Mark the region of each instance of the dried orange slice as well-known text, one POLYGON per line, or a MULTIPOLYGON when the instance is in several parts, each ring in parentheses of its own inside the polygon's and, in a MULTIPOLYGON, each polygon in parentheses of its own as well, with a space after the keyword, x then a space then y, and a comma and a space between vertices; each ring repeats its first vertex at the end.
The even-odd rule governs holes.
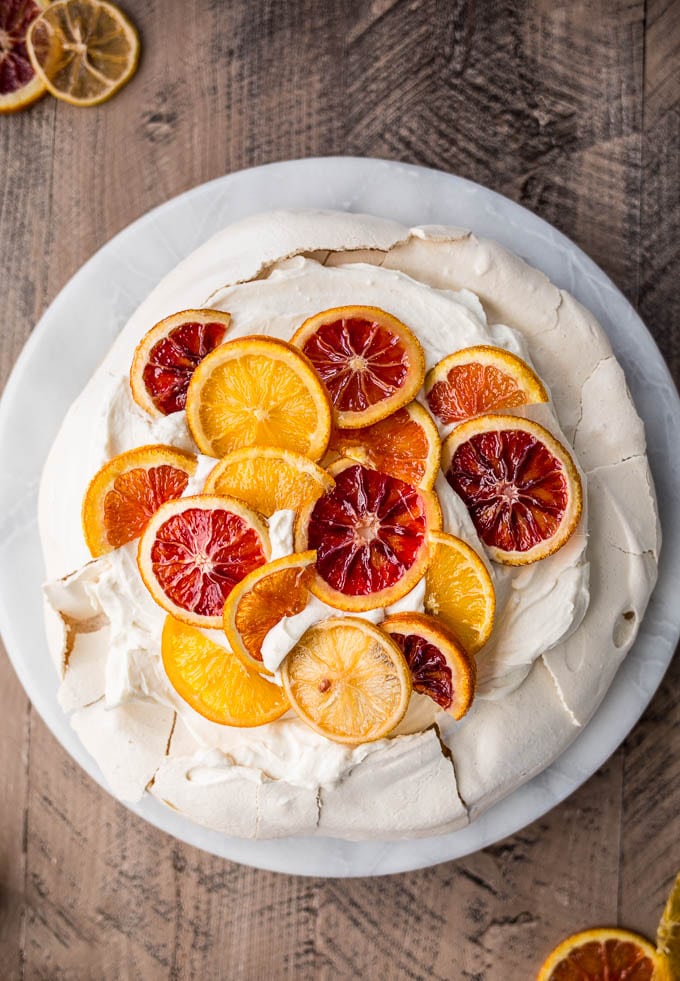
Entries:
POLYGON ((5 0, 0 6, 0 113, 14 112, 29 106, 44 94, 46 86, 31 64, 26 44, 26 36, 31 24, 47 6, 48 0, 5 0))
POLYGON ((400 479, 415 486, 427 489, 432 488, 439 470, 441 445, 436 425, 427 411, 418 402, 413 402, 386 418, 368 427, 352 429, 335 429, 331 436, 329 451, 400 479))
POLYGON ((163 627, 161 647, 163 664, 170 683, 181 697, 198 713, 213 722, 236 727, 253 727, 269 723, 281 717, 289 708, 288 698, 280 687, 267 681, 260 674, 245 667, 227 648, 215 643, 198 629, 168 616, 163 627))
POLYGON ((359 618, 331 617, 308 629, 286 658, 282 666, 282 680, 292 707, 305 722, 318 732, 332 740, 343 743, 357 744, 383 738, 397 726, 406 712, 411 692, 410 672, 398 647, 381 629, 359 618))
POLYGON ((139 60, 140 44, 136 29, 126 16, 114 5, 103 0, 56 0, 32 23, 27 36, 27 47, 34 70, 48 89, 55 97, 76 106, 94 106, 106 101, 126 83, 135 72, 139 60))
POLYGON ((148 331, 137 346, 131 367, 130 381, 133 397, 140 406, 153 416, 168 415, 185 409, 187 389, 195 368, 204 357, 222 343, 230 325, 231 318, 228 313, 209 309, 181 311, 162 320, 148 331))
POLYGON ((144 582, 156 602, 176 618, 196 626, 221 628, 225 600, 235 585, 254 569, 268 561, 270 554, 270 545, 266 526, 259 516, 234 499, 200 495, 169 502, 161 506, 148 523, 139 543, 138 564, 144 582))
POLYGON ((460 350, 441 360, 428 374, 425 381, 425 393, 428 404, 435 417, 443 424, 457 423, 477 415, 500 411, 528 404, 548 402, 549 397, 544 385, 530 366, 519 357, 501 348, 485 345, 481 345, 460 350))
POLYGON ((363 611, 387 606, 404 596, 422 578, 429 562, 428 534, 441 525, 441 516, 438 501, 432 492, 416 488, 394 477, 349 461, 340 461, 331 467, 336 486, 300 513, 296 526, 296 550, 316 549, 317 557, 309 588, 320 599, 340 610, 363 611))
POLYGON ((307 319, 295 333, 293 341, 308 357, 324 383, 333 405, 336 424, 342 428, 363 427, 383 419, 412 400, 422 386, 424 378, 424 355, 420 344, 409 328, 392 315, 374 306, 345 306, 323 311, 307 319))
POLYGON ((450 631, 434 618, 425 614, 411 613, 399 613, 386 618, 380 626, 398 645, 404 656, 411 674, 413 690, 429 697, 442 709, 458 720, 468 712, 474 697, 476 674, 475 663, 450 631))
POLYGON ((266 635, 283 617, 296 615, 304 609, 309 599, 308 587, 309 570, 317 555, 313 550, 283 557, 256 569, 243 579, 231 592, 224 606, 223 622, 225 633, 233 651, 249 667, 265 674, 269 673, 263 663, 261 648, 266 635))
POLYGON ((661 959, 667 971, 669 981, 680 978, 680 873, 676 878, 666 903, 657 931, 656 939, 657 947, 657 954, 661 959))
POLYGON ((540 968, 537 981, 671 981, 671 977, 652 945, 644 938, 627 930, 602 928, 579 932, 562 941, 551 953, 540 968))
POLYGON ((153 514, 167 501, 181 497, 198 464, 194 455, 166 445, 147 445, 120 454, 104 465, 90 482, 83 501, 82 520, 85 539, 92 555, 96 557, 139 537, 153 514))
POLYGON ((334 482, 327 472, 303 455, 279 448, 258 446, 236 450, 218 463, 208 476, 203 493, 231 496, 238 499, 268 517, 280 508, 299 510, 333 487, 334 482))
POLYGON ((442 467, 449 483, 466 504, 478 534, 494 560, 509 565, 529 564, 550 555, 564 545, 576 528, 582 512, 582 492, 581 481, 572 457, 565 447, 543 427, 532 421, 507 415, 488 414, 465 422, 455 428, 443 444, 442 467))
POLYGON ((221 457, 245 446, 271 446, 289 450, 316 460, 323 456, 329 441, 331 421, 330 406, 324 389, 308 360, 293 345, 271 338, 250 335, 221 345, 198 364, 189 385, 186 410, 189 427, 198 446, 207 455, 221 457))
POLYGON ((426 574, 425 610, 440 619, 462 643, 467 651, 474 655, 487 641, 493 628, 495 609, 495 591, 491 577, 483 561, 467 543, 456 537, 439 531, 435 531, 430 534, 431 561, 426 574))

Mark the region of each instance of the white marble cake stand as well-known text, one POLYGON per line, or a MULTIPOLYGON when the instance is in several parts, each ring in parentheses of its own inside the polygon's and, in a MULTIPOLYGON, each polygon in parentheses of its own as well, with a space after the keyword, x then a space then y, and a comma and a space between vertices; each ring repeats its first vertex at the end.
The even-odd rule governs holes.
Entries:
POLYGON ((70 727, 56 700, 57 678, 43 635, 40 584, 44 577, 36 519, 37 487, 45 456, 63 416, 136 306, 174 265, 226 224, 255 212, 277 208, 329 208, 371 213, 410 224, 456 224, 501 242, 577 297, 602 323, 623 366, 638 409, 645 422, 664 535, 659 581, 636 641, 593 720, 558 761, 463 830, 434 838, 397 842, 351 842, 319 838, 249 841, 229 838, 196 825, 149 797, 131 808, 143 818, 185 842, 229 859, 276 871, 327 876, 379 875, 419 868, 463 856, 515 832, 566 798, 610 756, 640 717, 669 665, 680 631, 680 513, 678 445, 680 402, 662 357, 637 314, 602 271, 566 237, 522 207, 474 183, 436 171, 373 159, 327 158, 277 163, 233 174, 195 188, 147 214, 116 236, 83 266, 51 304, 18 359, 0 405, 0 516, 0 629, 17 674, 38 712, 63 746, 95 780, 105 787, 103 776, 70 727))

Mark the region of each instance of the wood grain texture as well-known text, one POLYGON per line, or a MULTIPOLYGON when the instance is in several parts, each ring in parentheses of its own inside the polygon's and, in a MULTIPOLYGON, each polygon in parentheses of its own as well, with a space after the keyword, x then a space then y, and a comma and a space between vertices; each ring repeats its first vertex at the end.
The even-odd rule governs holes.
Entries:
MULTIPOLYGON (((140 214, 193 185, 239 168, 291 157, 337 153, 383 156, 450 170, 488 185, 535 210, 577 241, 637 304, 676 376, 680 377, 680 287, 677 273, 680 212, 680 6, 673 0, 371 0, 275 2, 271 0, 127 0, 127 9, 142 31, 143 56, 138 75, 114 100, 98 109, 77 110, 47 98, 23 114, 0 119, 0 378, 3 382, 34 323, 61 287, 91 253, 140 214)), ((640 724, 606 766, 559 808, 505 842, 455 863, 379 880, 329 881, 276 875, 238 866, 185 847, 142 823, 92 783, 62 751, 28 703, 5 657, 0 662, 2 808, 0 824, 0 977, 11 979, 311 979, 416 979, 420 981, 525 981, 563 934, 600 922, 653 931, 669 881, 680 866, 680 664, 677 660, 640 724)))

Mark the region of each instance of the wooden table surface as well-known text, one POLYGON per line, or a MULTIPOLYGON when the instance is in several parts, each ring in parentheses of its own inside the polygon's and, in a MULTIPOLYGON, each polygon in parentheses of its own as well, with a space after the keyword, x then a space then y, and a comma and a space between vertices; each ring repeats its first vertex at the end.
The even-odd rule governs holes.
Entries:
MULTIPOLYGON (((610 274, 644 318, 678 379, 680 375, 680 4, 675 0, 371 0, 126 0, 144 41, 139 74, 111 103, 83 111, 47 98, 26 112, 0 119, 0 369, 3 384, 35 322, 68 279, 96 249, 143 212, 194 185, 240 168, 288 158, 329 154, 378 156, 427 165, 475 179, 528 206, 574 239, 610 274)), ((334 880, 289 877, 238 866, 185 846, 142 822, 96 786, 62 750, 28 702, 6 657, 0 659, 0 974, 3 979, 382 979, 529 980, 547 952, 565 933, 594 924, 621 924, 653 934, 667 888, 680 863, 680 658, 676 660, 643 719, 608 764, 560 807, 508 840, 457 862, 384 879, 334 880)))

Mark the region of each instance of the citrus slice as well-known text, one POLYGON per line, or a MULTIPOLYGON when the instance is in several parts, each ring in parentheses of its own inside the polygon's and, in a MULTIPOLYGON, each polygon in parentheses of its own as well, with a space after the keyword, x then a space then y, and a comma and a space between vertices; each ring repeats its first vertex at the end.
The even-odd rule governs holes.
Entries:
POLYGON ((316 460, 323 456, 329 441, 331 421, 330 405, 323 387, 308 360, 292 345, 272 338, 251 336, 222 344, 199 363, 190 382, 187 397, 187 420, 194 439, 203 453, 219 458, 245 446, 271 446, 289 450, 316 460))
POLYGON ((657 930, 657 954, 663 961, 667 970, 668 980, 680 978, 680 875, 678 875, 671 890, 657 930))
POLYGON ((327 472, 303 455, 274 447, 247 447, 230 454, 218 463, 208 476, 203 493, 232 496, 268 517, 281 508, 299 510, 333 487, 334 482, 327 472))
POLYGON ((442 524, 438 500, 432 492, 418 489, 394 477, 349 461, 338 461, 330 470, 336 481, 335 487, 301 512, 296 525, 296 550, 316 549, 317 557, 309 588, 319 598, 335 608, 350 611, 363 611, 387 606, 404 596, 423 577, 429 561, 428 533, 442 524))
POLYGON ((170 683, 180 696, 198 713, 213 722, 236 727, 253 727, 269 723, 281 717, 289 708, 288 698, 282 688, 269 682, 256 672, 248 669, 227 648, 215 643, 198 629, 168 615, 163 626, 161 646, 163 664, 170 683))
POLYGON ((474 662, 450 631, 433 617, 423 614, 407 612, 393 615, 385 619, 380 626, 400 648, 410 669, 413 690, 430 698, 443 710, 457 720, 463 717, 469 709, 474 698, 476 671, 474 662))
POLYGON ((363 427, 383 419, 412 400, 422 386, 424 378, 424 356, 420 343, 406 325, 380 308, 368 306, 345 306, 323 311, 307 319, 295 333, 293 341, 308 357, 321 378, 333 404, 336 424, 343 428, 363 427))
POLYGON ((26 36, 31 24, 47 6, 48 0, 5 0, 0 6, 0 113, 14 112, 29 106, 44 94, 46 86, 31 64, 26 43, 26 36))
POLYGON ((169 502, 161 506, 148 523, 139 543, 138 564, 142 578, 154 599, 161 607, 178 619, 197 626, 221 628, 225 600, 234 586, 250 572, 267 561, 270 554, 270 545, 266 526, 259 516, 234 499, 200 495, 169 502))
POLYGON ((466 504, 478 534, 494 560, 511 565, 529 564, 552 554, 565 544, 576 528, 582 511, 582 494, 581 481, 572 457, 564 446, 540 425, 529 420, 506 415, 491 414, 473 419, 456 426, 443 445, 442 467, 449 483, 466 504))
POLYGON ((418 402, 413 402, 385 419, 366 427, 351 429, 334 429, 328 450, 416 486, 427 489, 432 488, 439 470, 441 445, 436 425, 427 411, 418 402))
POLYGON ((116 6, 103 0, 56 0, 32 23, 27 36, 28 51, 33 68, 49 91, 57 98, 76 106, 94 106, 106 101, 126 83, 135 72, 139 58, 140 44, 136 28, 116 6))
POLYGON ((653 981, 671 981, 670 975, 665 974, 665 966, 660 963, 653 945, 644 938, 627 930, 602 928, 579 932, 562 941, 551 953, 540 968, 537 981, 653 981))
POLYGON ((435 417, 443 424, 457 423, 474 416, 529 404, 549 402, 549 396, 543 384, 531 367, 519 357, 501 348, 485 345, 481 345, 460 350, 444 358, 428 374, 425 381, 425 393, 428 404, 435 417))
POLYGON ((283 617, 296 615, 304 609, 309 599, 307 584, 309 579, 309 570, 317 555, 313 550, 283 557, 254 570, 233 588, 224 606, 223 625, 228 640, 234 653, 249 667, 265 674, 269 673, 263 663, 261 648, 266 635, 283 617))
POLYGON ((133 397, 140 406, 153 416, 169 415, 185 408, 187 391, 190 380, 198 363, 217 346, 222 343, 231 321, 230 315, 221 311, 201 309, 182 311, 163 319, 148 331, 137 346, 131 367, 130 381, 133 397))
POLYGON ((332 740, 343 743, 358 744, 383 738, 397 726, 406 712, 411 692, 410 672, 398 647, 382 630, 359 618, 332 617, 310 627, 288 655, 282 666, 282 681, 292 707, 305 722, 318 732, 332 740))
POLYGON ((487 642, 493 628, 495 609, 495 591, 491 577, 483 561, 467 543, 456 537, 436 530, 430 534, 431 561, 426 574, 425 610, 440 619, 462 643, 469 653, 474 654, 487 642))
POLYGON ((85 494, 82 510, 82 522, 85 539, 92 555, 96 557, 139 537, 153 514, 167 501, 181 497, 198 463, 192 454, 164 445, 147 445, 122 453, 105 464, 92 479, 85 494))

